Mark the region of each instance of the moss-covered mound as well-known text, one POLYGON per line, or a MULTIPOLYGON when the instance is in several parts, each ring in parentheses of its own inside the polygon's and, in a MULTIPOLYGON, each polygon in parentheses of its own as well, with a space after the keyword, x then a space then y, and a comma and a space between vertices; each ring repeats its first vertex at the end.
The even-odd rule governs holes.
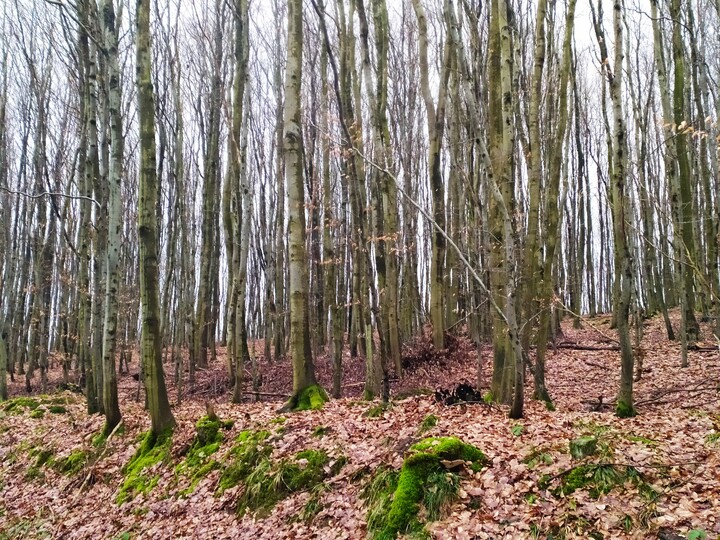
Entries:
POLYGON ((67 475, 72 476, 80 472, 88 461, 88 457, 87 453, 78 449, 73 451, 66 457, 55 460, 54 465, 57 471, 67 475))
POLYGON ((199 481, 212 471, 220 467, 219 463, 211 457, 218 451, 224 438, 220 429, 231 429, 233 421, 222 421, 217 418, 210 418, 205 416, 196 425, 197 434, 185 458, 175 469, 175 473, 189 478, 190 482, 187 488, 181 491, 181 495, 187 495, 193 492, 199 481))
POLYGON ((245 488, 238 502, 237 511, 241 515, 248 511, 258 511, 262 512, 272 509, 277 502, 294 493, 311 490, 321 484, 324 480, 337 474, 346 462, 346 458, 341 457, 333 461, 327 453, 321 450, 314 450, 310 449, 299 452, 294 456, 275 462, 267 458, 263 458, 245 479, 245 488))
POLYGON ((608 493, 614 489, 622 486, 629 482, 638 487, 642 494, 653 489, 645 483, 639 471, 631 466, 619 465, 604 463, 591 463, 572 467, 554 479, 542 478, 538 485, 542 489, 550 488, 550 492, 557 497, 566 497, 578 490, 586 490, 590 496, 597 499, 600 495, 608 493), (558 484, 554 487, 550 487, 554 480, 558 484))
POLYGON ((3 411, 9 414, 18 414, 22 413, 24 409, 35 410, 40 406, 40 402, 36 399, 25 397, 19 397, 10 400, 6 402, 3 406, 3 411))
POLYGON ((456 496, 459 488, 459 476, 451 470, 466 465, 473 470, 478 470, 487 462, 487 458, 479 449, 462 441, 455 437, 432 437, 423 440, 410 447, 400 472, 383 469, 379 470, 364 493, 369 505, 368 522, 368 529, 373 537, 379 539, 394 539, 398 534, 419 532, 424 527, 419 517, 420 509, 424 509, 428 520, 438 519, 442 508, 456 496))
POLYGON ((159 474, 152 474, 151 469, 159 463, 167 461, 169 457, 169 452, 172 442, 172 430, 170 429, 156 437, 151 431, 144 437, 140 446, 131 460, 122 469, 125 478, 116 499, 116 504, 121 504, 130 500, 138 493, 147 493, 156 485, 159 479, 159 474))
POLYGON ((229 459, 220 478, 218 490, 219 494, 245 481, 248 476, 263 460, 267 460, 272 451, 272 446, 266 443, 270 435, 269 431, 257 431, 247 430, 241 432, 237 437, 228 455, 229 459))

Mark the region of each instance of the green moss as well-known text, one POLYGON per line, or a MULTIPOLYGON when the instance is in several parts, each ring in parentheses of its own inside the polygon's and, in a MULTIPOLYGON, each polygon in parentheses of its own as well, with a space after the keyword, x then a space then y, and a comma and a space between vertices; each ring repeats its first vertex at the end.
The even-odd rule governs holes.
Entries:
POLYGON ((631 403, 627 403, 623 401, 618 401, 616 408, 616 415, 620 418, 628 418, 636 416, 637 412, 636 411, 631 403))
POLYGON ((35 399, 26 397, 19 397, 8 401, 3 407, 3 410, 8 413, 12 413, 19 414, 24 408, 28 409, 33 410, 37 409, 40 405, 39 401, 35 399))
POLYGON ((327 434, 330 430, 331 429, 325 426, 318 426, 313 430, 312 435, 314 437, 322 437, 327 434))
POLYGON ((218 493, 221 493, 235 486, 244 481, 247 477, 258 465, 262 460, 266 460, 272 451, 272 447, 265 442, 271 434, 267 431, 256 431, 248 430, 240 433, 237 437, 234 444, 229 453, 230 462, 223 471, 219 481, 218 493))
POLYGON ((316 450, 305 450, 296 454, 293 459, 284 461, 279 469, 283 484, 287 487, 290 492, 294 492, 304 490, 315 485, 325 477, 324 468, 329 461, 329 457, 324 451, 316 450))
POLYGON ((361 497, 365 500, 368 507, 367 520, 367 525, 368 531, 378 532, 384 528, 387 516, 392 505, 393 495, 398 485, 399 472, 389 467, 381 466, 377 470, 365 488, 361 491, 361 497))
POLYGON ((53 449, 49 448, 39 448, 30 453, 36 457, 35 464, 36 467, 40 467, 47 464, 51 463, 53 457, 55 453, 53 449))
POLYGON ((641 477, 636 468, 629 466, 619 466, 611 464, 588 464, 572 468, 567 473, 562 475, 559 486, 551 492, 557 496, 566 496, 580 489, 586 489, 593 498, 597 498, 602 494, 606 493, 630 480, 637 484, 641 484, 641 477))
POLYGON ((323 508, 322 499, 323 494, 327 491, 327 487, 323 484, 319 484, 312 489, 310 498, 305 504, 298 517, 307 524, 310 524, 314 518, 323 508))
POLYGON ((438 419, 436 415, 430 414, 425 417, 422 422, 418 430, 420 434, 424 433, 428 431, 437 425, 438 419))
POLYGON ((32 466, 27 469, 24 475, 25 480, 31 481, 38 479, 44 479, 45 475, 41 468, 36 466, 32 466))
POLYGON ((54 467, 57 471, 70 476, 77 474, 85 465, 88 459, 86 452, 79 450, 75 450, 65 457, 55 460, 54 467))
POLYGON ((598 443, 598 439, 593 436, 584 436, 570 441, 569 446, 570 453, 574 459, 580 459, 596 454, 598 443))
POLYGON ((220 467, 219 463, 210 457, 218 451, 223 440, 223 436, 219 429, 230 429, 234 423, 204 417, 196 424, 197 435, 184 460, 175 469, 176 474, 181 474, 189 478, 190 482, 189 486, 180 492, 184 496, 193 492, 199 481, 212 471, 220 467))
POLYGON ((330 464, 330 457, 322 450, 305 450, 292 457, 276 462, 266 459, 261 460, 255 468, 245 479, 245 488, 238 502, 237 511, 241 515, 248 511, 257 511, 262 515, 273 507, 280 500, 296 492, 311 490, 322 483, 329 476, 335 474, 339 469, 337 465, 341 460, 337 460, 334 464, 330 464), (329 472, 326 472, 326 465, 330 465, 329 472))
POLYGON ((172 442, 172 429, 168 430, 157 437, 150 432, 146 434, 140 446, 133 457, 123 468, 124 480, 116 499, 117 504, 121 504, 130 500, 138 493, 146 493, 156 486, 160 475, 151 474, 151 469, 159 463, 167 461, 169 457, 169 452, 172 442))
POLYGON ((97 434, 93 436, 92 441, 92 445, 97 448, 103 446, 106 442, 108 440, 103 428, 103 430, 97 434))
POLYGON ((322 387, 316 384, 303 389, 290 400, 290 410, 294 411, 315 410, 320 410, 329 399, 328 395, 322 387))
POLYGON ((411 446, 410 452, 423 453, 431 454, 441 460, 463 460, 469 462, 474 465, 481 467, 487 462, 487 458, 484 453, 474 446, 466 443, 455 437, 429 437, 411 446))
POLYGON ((463 442, 455 437, 431 437, 423 440, 411 446, 398 476, 392 475, 383 470, 379 480, 373 480, 369 492, 370 511, 368 515, 368 529, 374 538, 385 539, 393 539, 399 534, 411 533, 416 534, 422 532, 423 526, 419 518, 421 507, 425 509, 427 518, 431 520, 437 519, 443 506, 456 497, 459 486, 459 477, 445 468, 448 463, 469 462, 473 469, 480 469, 487 461, 486 456, 477 448, 463 442))
POLYGON ((391 408, 391 405, 388 403, 381 403, 374 405, 367 409, 363 415, 364 417, 369 418, 377 418, 382 416, 385 412, 391 408))
POLYGON ((63 406, 59 405, 52 405, 48 407, 49 412, 53 414, 63 414, 67 413, 67 409, 63 406))
POLYGON ((223 421, 216 418, 215 419, 211 419, 206 416, 198 421, 196 425, 197 435, 197 442, 201 445, 205 445, 214 442, 222 441, 222 436, 219 432, 221 428, 225 430, 231 429, 234 424, 232 421, 223 421))
POLYGON ((40 419, 44 417, 45 412, 44 408, 40 407, 38 407, 30 412, 29 417, 35 419, 40 419))

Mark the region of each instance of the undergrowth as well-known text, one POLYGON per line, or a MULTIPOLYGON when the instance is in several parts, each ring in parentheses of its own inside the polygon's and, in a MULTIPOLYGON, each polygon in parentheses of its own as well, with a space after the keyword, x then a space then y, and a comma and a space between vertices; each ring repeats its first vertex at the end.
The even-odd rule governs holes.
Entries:
POLYGON ((210 418, 205 416, 196 425, 197 434, 185 458, 175 469, 176 474, 189 478, 189 485, 179 493, 183 497, 193 492, 200 480, 206 476, 212 471, 220 467, 220 463, 211 457, 218 451, 224 439, 220 429, 230 429, 234 423, 230 421, 222 421, 216 418, 210 418))
POLYGON ((434 521, 439 518, 444 507, 457 497, 459 486, 459 475, 454 469, 458 466, 466 465, 473 470, 479 470, 488 460, 479 449, 454 437, 433 437, 423 440, 410 447, 400 472, 384 467, 377 471, 362 493, 368 508, 367 520, 369 533, 374 539, 385 540, 395 539, 398 534, 424 535, 424 520, 434 521))
POLYGON ((242 432, 236 437, 235 442, 228 454, 228 460, 219 480, 218 495, 226 490, 236 486, 245 480, 250 473, 258 466, 260 462, 267 459, 272 451, 272 446, 266 443, 270 435, 269 431, 257 431, 247 430, 242 432))
POLYGON ((133 457, 122 469, 124 480, 116 499, 118 505, 133 499, 139 493, 146 494, 158 484, 159 474, 153 472, 153 468, 159 463, 166 462, 169 458, 169 452, 172 442, 172 429, 168 429, 157 437, 150 432, 145 435, 138 449, 133 457))
POLYGON ((240 516, 249 511, 257 511, 262 515, 274 507, 277 502, 290 495, 297 492, 311 490, 319 485, 327 478, 334 476, 345 464, 347 460, 343 456, 332 461, 325 451, 308 449, 300 452, 291 457, 276 461, 265 458, 261 459, 257 465, 244 479, 245 488, 237 503, 237 511, 240 516))

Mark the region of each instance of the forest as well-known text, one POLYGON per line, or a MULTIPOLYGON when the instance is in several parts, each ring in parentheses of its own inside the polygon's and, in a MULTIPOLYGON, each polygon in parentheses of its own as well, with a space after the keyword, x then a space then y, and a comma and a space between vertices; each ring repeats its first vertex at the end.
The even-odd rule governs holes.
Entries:
POLYGON ((720 235, 720 2, 714 0, 102 0, 6 0, 0 26, 0 540, 20 538, 610 538, 711 539, 720 536, 720 235))

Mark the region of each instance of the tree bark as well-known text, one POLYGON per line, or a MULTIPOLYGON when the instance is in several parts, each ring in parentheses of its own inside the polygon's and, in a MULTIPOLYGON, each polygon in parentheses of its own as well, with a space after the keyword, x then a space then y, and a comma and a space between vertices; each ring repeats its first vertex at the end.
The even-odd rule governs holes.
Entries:
POLYGON ((175 420, 170 409, 164 378, 162 359, 162 337, 160 331, 160 319, 158 277, 158 257, 156 209, 157 205, 157 185, 154 113, 154 92, 151 74, 151 58, 152 50, 150 28, 150 0, 137 0, 136 41, 137 83, 140 142, 140 157, 138 207, 138 230, 140 265, 140 298, 142 313, 141 353, 147 402, 152 424, 151 431, 156 438, 175 426, 175 420))

